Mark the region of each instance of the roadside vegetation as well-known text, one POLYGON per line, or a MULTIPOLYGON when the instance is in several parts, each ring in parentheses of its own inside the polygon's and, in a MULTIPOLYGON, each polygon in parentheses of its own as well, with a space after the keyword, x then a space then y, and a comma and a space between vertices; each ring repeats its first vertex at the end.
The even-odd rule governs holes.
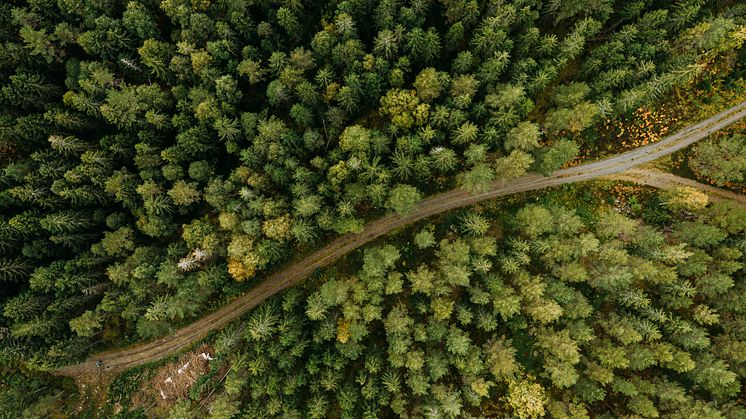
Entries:
MULTIPOLYGON (((457 187, 473 193, 531 172, 547 175, 565 166, 647 144, 744 99, 746 7, 735 1, 494 0, 339 1, 147 0, 9 0, 0 4, 0 264, 0 414, 35 416, 88 414, 71 398, 72 384, 46 376, 51 369, 80 361, 95 352, 162 337, 234 299, 297 256, 307 254, 385 214, 407 214, 422 198, 457 187)), ((452 213, 367 249, 316 275, 308 284, 267 301, 215 340, 208 378, 174 406, 152 405, 151 416, 173 411, 228 418, 231 412, 252 417, 283 412, 303 416, 514 414, 520 417, 576 415, 677 415, 680 408, 703 416, 734 415, 742 372, 739 299, 743 274, 743 213, 723 203, 707 207, 694 197, 639 190, 614 202, 570 186, 536 197, 537 203, 510 199, 452 213), (642 296, 634 305, 618 299, 626 293, 642 296), (647 349, 654 362, 632 360, 647 349)), ((746 129, 741 122, 662 163, 676 173, 736 191, 746 188, 746 129)), ((123 400, 131 400, 135 385, 121 383, 123 400)))
POLYGON ((746 364, 742 334, 744 285, 741 274, 744 263, 746 210, 727 202, 711 204, 687 197, 609 181, 592 187, 563 187, 545 194, 494 201, 419 224, 361 250, 304 284, 269 300, 210 341, 216 351, 213 369, 227 371, 168 407, 172 417, 230 417, 241 412, 250 416, 353 417, 399 415, 459 417, 482 414, 521 417, 582 417, 605 416, 676 417, 696 412, 698 417, 732 417, 744 412, 738 401, 746 364))

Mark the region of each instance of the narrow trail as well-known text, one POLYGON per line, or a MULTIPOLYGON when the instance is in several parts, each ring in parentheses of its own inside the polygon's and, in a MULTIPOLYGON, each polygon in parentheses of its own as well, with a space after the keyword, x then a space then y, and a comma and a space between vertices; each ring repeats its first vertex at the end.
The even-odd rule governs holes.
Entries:
POLYGON ((485 192, 473 194, 457 189, 431 196, 421 201, 412 212, 405 216, 391 214, 368 223, 360 233, 344 235, 332 241, 325 247, 293 263, 286 268, 268 277, 247 292, 216 311, 208 314, 168 336, 153 341, 122 349, 96 354, 84 362, 53 370, 55 374, 73 377, 81 385, 101 386, 118 373, 130 368, 154 361, 177 352, 203 338, 212 331, 222 328, 271 296, 299 283, 312 274, 314 270, 325 266, 356 249, 394 230, 436 214, 503 196, 613 175, 654 160, 684 148, 730 125, 746 116, 746 101, 698 123, 689 126, 658 142, 604 159, 557 171, 553 175, 545 177, 535 174, 530 174, 508 181, 495 181, 485 192), (96 368, 96 359, 103 362, 103 368, 96 368))
POLYGON ((627 181, 650 186, 662 189, 670 189, 679 186, 685 186, 694 188, 707 194, 712 201, 729 200, 735 202, 741 206, 746 207, 746 195, 715 187, 669 173, 652 169, 634 168, 611 176, 608 179, 627 181))

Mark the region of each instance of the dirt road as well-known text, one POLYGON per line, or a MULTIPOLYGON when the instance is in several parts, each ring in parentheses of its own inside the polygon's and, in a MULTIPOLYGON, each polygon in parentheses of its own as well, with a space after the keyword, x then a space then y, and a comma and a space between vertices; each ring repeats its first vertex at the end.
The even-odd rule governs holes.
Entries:
POLYGON ((508 181, 496 181, 486 192, 473 194, 460 190, 453 190, 426 198, 407 216, 389 215, 368 223, 360 233, 341 236, 323 248, 268 277, 249 291, 223 307, 178 330, 171 335, 154 341, 123 349, 94 355, 88 361, 54 370, 56 374, 74 377, 80 382, 103 382, 105 377, 109 377, 126 369, 157 360, 174 353, 203 338, 210 332, 225 326, 271 296, 297 284, 311 275, 316 268, 323 267, 369 242, 393 230, 436 214, 498 197, 612 175, 677 151, 737 121, 746 116, 746 101, 735 106, 706 120, 688 127, 656 143, 598 161, 558 171, 548 177, 532 174, 508 181), (103 368, 96 368, 96 360, 102 360, 103 368))
POLYGON ((733 201, 746 208, 746 195, 740 194, 727 190, 715 187, 689 179, 680 177, 673 174, 651 169, 634 168, 608 177, 611 179, 627 181, 663 189, 670 189, 679 186, 686 186, 695 188, 707 194, 712 201, 725 200, 733 201))

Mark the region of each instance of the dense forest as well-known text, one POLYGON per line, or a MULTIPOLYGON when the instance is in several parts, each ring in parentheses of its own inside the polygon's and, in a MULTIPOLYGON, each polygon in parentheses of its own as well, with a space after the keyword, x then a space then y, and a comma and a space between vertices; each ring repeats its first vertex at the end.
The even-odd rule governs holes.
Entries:
MULTIPOLYGON (((455 188, 480 193, 496 180, 509 181, 528 172, 546 174, 619 145, 601 135, 602 127, 692 88, 716 90, 746 75, 746 5, 738 1, 675 0, 356 0, 303 2, 299 0, 7 0, 0 4, 0 288, 0 375, 0 406, 45 387, 22 377, 81 360, 93 352, 166 335, 247 290, 267 273, 339 236, 360 231, 365 222, 390 212, 406 214, 425 196, 455 188)), ((516 209, 514 221, 468 211, 458 222, 417 233, 408 247, 385 245, 367 249, 359 272, 335 278, 333 268, 317 289, 300 288, 259 307, 249 322, 263 329, 219 346, 236 357, 217 405, 254 415, 288 413, 303 416, 383 414, 458 416, 484 408, 523 417, 591 414, 656 416, 684 410, 699 418, 733 414, 743 372, 743 300, 743 214, 732 207, 691 208, 687 202, 674 205, 671 225, 656 220, 648 227, 605 210, 578 217, 568 205, 516 209), (492 406, 504 393, 507 405, 492 406)), ((739 191, 746 187, 746 128, 742 125, 693 146, 683 164, 690 177, 739 191)))
MULTIPOLYGON (((313 282, 269 299, 239 323, 216 336, 212 374, 192 388, 191 399, 201 401, 214 385, 222 391, 210 402, 209 417, 228 418, 241 412, 247 417, 386 417, 393 414, 414 417, 465 417, 480 413, 492 417, 613 418, 624 417, 719 418, 744 416, 746 409, 737 401, 746 372, 746 285, 742 272, 746 247, 746 209, 727 202, 710 205, 673 192, 652 198, 663 205, 639 212, 605 204, 584 206, 581 215, 563 206, 556 193, 537 202, 512 207, 486 205, 452 214, 436 224, 423 224, 400 234, 398 239, 368 247, 338 266, 324 271, 313 282), (666 223, 666 230, 653 226, 653 220, 666 223)), ((199 411, 188 396, 174 407, 170 417, 199 417, 199 411)))

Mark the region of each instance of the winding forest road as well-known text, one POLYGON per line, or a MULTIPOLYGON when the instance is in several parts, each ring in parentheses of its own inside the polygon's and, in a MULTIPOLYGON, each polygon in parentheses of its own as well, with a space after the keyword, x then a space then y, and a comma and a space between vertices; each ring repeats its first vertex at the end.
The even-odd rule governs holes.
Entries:
POLYGON ((601 160, 557 171, 553 175, 546 177, 534 174, 529 174, 510 181, 495 181, 485 192, 474 194, 458 189, 431 196, 421 201, 412 212, 405 216, 391 214, 368 223, 360 233, 341 236, 316 252, 293 263, 286 268, 268 277, 249 291, 223 307, 178 330, 171 335, 154 341, 119 350, 96 354, 83 363, 63 367, 53 371, 54 374, 74 377, 79 384, 102 385, 111 377, 124 370, 157 360, 181 350, 206 336, 209 332, 222 328, 271 296, 297 284, 312 274, 315 269, 325 266, 367 243, 396 229, 436 214, 503 196, 613 175, 651 161, 686 147, 710 134, 730 125, 746 116, 746 101, 696 124, 691 125, 658 142, 601 160), (96 368, 96 360, 102 360, 103 368, 96 368))
POLYGON ((651 169, 634 168, 611 176, 610 179, 627 181, 663 189, 670 189, 679 186, 685 186, 697 189, 707 194, 712 201, 728 200, 732 201, 746 208, 746 195, 715 187, 669 173, 651 169))

